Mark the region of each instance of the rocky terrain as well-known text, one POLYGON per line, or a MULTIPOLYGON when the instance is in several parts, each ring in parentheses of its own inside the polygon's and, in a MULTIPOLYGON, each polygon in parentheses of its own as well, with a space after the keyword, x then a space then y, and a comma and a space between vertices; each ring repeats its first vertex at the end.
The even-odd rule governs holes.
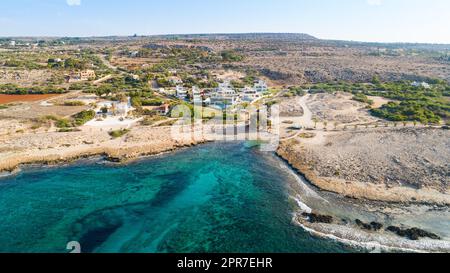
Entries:
POLYGON ((450 167, 449 163, 450 139, 450 130, 422 128, 421 129, 407 128, 396 129, 392 128, 374 128, 369 130, 346 132, 335 132, 326 134, 321 142, 308 142, 300 139, 296 139, 282 143, 278 153, 303 174, 314 184, 323 189, 343 194, 352 197, 386 201, 443 203, 450 204, 450 167))
POLYGON ((37 70, 37 69, 25 71, 24 70, 0 68, 0 84, 19 84, 23 86, 32 86, 37 83, 44 83, 48 81, 52 76, 52 72, 47 70, 37 70))
POLYGON ((322 121, 326 121, 330 123, 337 122, 342 124, 361 123, 368 123, 376 121, 375 117, 370 116, 366 108, 367 104, 362 103, 352 100, 352 95, 347 93, 338 93, 334 95, 328 93, 314 94, 308 101, 308 106, 315 117, 322 121))

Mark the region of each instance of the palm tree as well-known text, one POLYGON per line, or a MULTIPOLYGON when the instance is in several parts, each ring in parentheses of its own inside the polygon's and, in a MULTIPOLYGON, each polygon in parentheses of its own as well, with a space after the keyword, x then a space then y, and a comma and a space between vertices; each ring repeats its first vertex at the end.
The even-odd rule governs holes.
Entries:
POLYGON ((117 107, 116 109, 116 105, 114 102, 111 107, 111 111, 114 116, 116 115, 117 107))
POLYGON ((326 121, 323 122, 324 128, 324 130, 327 130, 328 122, 326 121))
POLYGON ((405 127, 407 126, 407 122, 405 120, 403 123, 404 128, 405 127))
POLYGON ((338 124, 338 122, 334 122, 334 129, 337 130, 338 124))
POLYGON ((417 121, 413 121, 414 128, 415 127, 417 126, 417 121))

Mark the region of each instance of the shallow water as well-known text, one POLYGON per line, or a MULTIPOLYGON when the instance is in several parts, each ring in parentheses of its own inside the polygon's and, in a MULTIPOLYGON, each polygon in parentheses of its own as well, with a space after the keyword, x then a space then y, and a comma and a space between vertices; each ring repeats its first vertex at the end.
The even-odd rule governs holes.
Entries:
POLYGON ((179 253, 202 252, 345 252, 353 250, 332 241, 315 238, 291 223, 295 203, 289 198, 287 185, 295 179, 286 168, 282 168, 272 154, 262 153, 255 147, 238 143, 218 143, 199 146, 167 155, 142 160, 126 165, 109 165, 94 161, 81 162, 67 166, 46 168, 42 167, 30 168, 14 176, 0 179, 0 252, 68 252, 65 245, 70 241, 79 241, 83 252, 144 252, 155 253, 174 252, 179 253))

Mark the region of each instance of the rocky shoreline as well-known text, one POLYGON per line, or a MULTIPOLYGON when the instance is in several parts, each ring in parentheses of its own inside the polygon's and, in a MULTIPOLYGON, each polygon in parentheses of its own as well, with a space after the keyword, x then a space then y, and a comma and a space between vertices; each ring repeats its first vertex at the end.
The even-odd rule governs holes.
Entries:
MULTIPOLYGON (((296 139, 287 141, 281 143, 277 151, 277 155, 287 162, 291 167, 297 171, 303 176, 313 185, 322 190, 340 194, 346 197, 351 198, 398 203, 403 203, 428 204, 450 206, 450 189, 447 185, 448 177, 438 178, 434 178, 438 180, 443 179, 439 185, 434 184, 414 186, 393 183, 396 177, 391 177, 389 183, 385 177, 373 182, 367 180, 363 182, 359 180, 351 180, 344 178, 342 173, 348 172, 354 164, 367 164, 365 170, 362 166, 357 175, 361 177, 365 175, 371 179, 372 175, 369 169, 373 167, 370 160, 374 160, 369 153, 365 155, 365 162, 358 162, 356 158, 349 165, 338 158, 330 160, 330 155, 326 153, 329 146, 338 146, 338 151, 336 152, 339 156, 346 153, 346 147, 339 146, 335 143, 336 136, 331 135, 324 143, 311 145, 302 142, 296 139), (334 164, 339 165, 338 170, 332 175, 326 170, 327 166, 334 164)), ((398 176, 408 174, 415 169, 403 168, 404 173, 398 173, 398 176)), ((351 147, 351 153, 357 153, 353 150, 359 149, 359 146, 351 147)), ((389 169, 390 165, 383 168, 389 169)), ((404 180, 401 176, 398 180, 404 180)), ((420 177, 416 177, 415 180, 420 179, 420 177)), ((418 156, 416 160, 421 160, 418 156)), ((444 150, 443 153, 449 152, 444 150)))
POLYGON ((450 253, 450 242, 428 239, 422 239, 419 241, 414 241, 389 234, 383 233, 371 233, 348 226, 333 224, 326 224, 320 223, 312 224, 304 220, 300 220, 297 216, 293 218, 294 223, 312 235, 322 238, 333 240, 353 247, 360 248, 370 252, 391 252, 414 253, 450 253))
POLYGON ((100 156, 105 161, 113 163, 125 163, 145 157, 161 155, 172 152, 210 142, 205 140, 206 141, 201 141, 184 144, 180 144, 173 146, 155 150, 151 149, 147 151, 143 150, 139 152, 129 152, 126 150, 118 150, 111 153, 106 149, 92 149, 88 151, 72 155, 58 155, 40 158, 26 157, 11 162, 0 164, 0 179, 2 172, 6 176, 13 175, 20 171, 20 166, 25 165, 39 165, 54 166, 72 163, 79 160, 88 159, 100 156))
POLYGON ((0 151, 0 172, 14 172, 21 165, 35 164, 52 165, 68 163, 81 159, 100 156, 111 162, 124 162, 146 156, 150 156, 170 152, 181 149, 204 143, 209 142, 208 138, 188 137, 182 138, 175 140, 170 137, 170 128, 158 128, 156 129, 141 127, 135 129, 131 134, 119 139, 111 139, 106 132, 97 131, 64 133, 42 133, 40 135, 25 135, 21 138, 15 139, 6 144, 3 148, 4 152, 0 151))
POLYGON ((293 224, 300 227, 314 236, 332 240, 370 252, 404 252, 409 253, 413 252, 424 253, 450 253, 450 236, 449 227, 450 207, 445 205, 391 202, 376 200, 350 198, 340 194, 320 189, 294 168, 284 159, 278 156, 281 166, 284 166, 296 178, 294 183, 289 183, 289 193, 293 203, 293 224))

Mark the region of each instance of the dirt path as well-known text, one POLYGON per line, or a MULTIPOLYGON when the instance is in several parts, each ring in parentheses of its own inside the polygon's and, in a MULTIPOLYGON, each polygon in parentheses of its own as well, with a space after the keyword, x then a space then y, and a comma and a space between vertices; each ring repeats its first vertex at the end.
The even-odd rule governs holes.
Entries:
POLYGON ((298 99, 298 101, 301 107, 303 108, 304 112, 303 116, 299 118, 299 121, 302 126, 307 127, 314 127, 314 123, 312 120, 313 115, 307 104, 308 99, 312 96, 309 94, 298 99))
MULTIPOLYGON (((300 98, 296 98, 296 102, 300 105, 303 110, 303 116, 297 117, 291 117, 281 118, 281 122, 286 121, 291 121, 296 125, 300 126, 303 128, 312 128, 314 127, 314 123, 312 120, 313 115, 311 111, 307 105, 307 102, 311 95, 307 95, 300 98)), ((297 133, 291 136, 281 139, 285 141, 296 138, 302 133, 305 131, 300 129, 297 133)), ((288 130, 288 128, 283 128, 284 130, 288 130)))
POLYGON ((118 68, 114 66, 107 60, 103 54, 98 54, 97 56, 101 59, 105 66, 106 66, 111 69, 115 71, 117 71, 118 68))

